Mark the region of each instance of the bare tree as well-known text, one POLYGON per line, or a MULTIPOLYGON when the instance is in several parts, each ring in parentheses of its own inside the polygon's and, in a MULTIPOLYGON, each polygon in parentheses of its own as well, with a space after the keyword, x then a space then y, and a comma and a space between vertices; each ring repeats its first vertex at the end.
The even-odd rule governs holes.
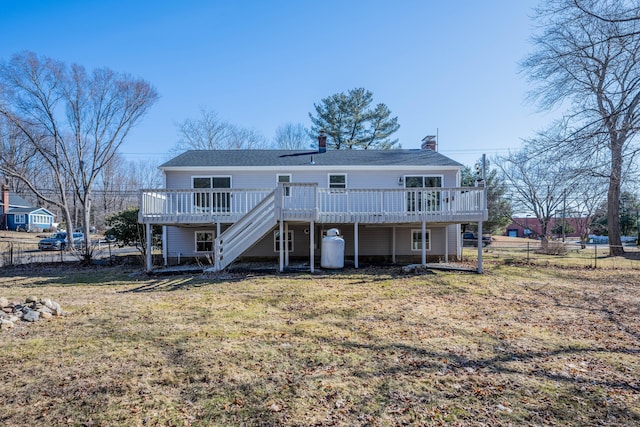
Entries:
POLYGON ((546 156, 533 153, 526 148, 518 152, 496 158, 495 164, 499 169, 507 186, 507 196, 511 201, 513 211, 518 213, 531 212, 539 224, 539 234, 543 247, 547 246, 551 231, 551 224, 557 210, 563 206, 563 197, 571 187, 571 179, 567 179, 574 174, 562 162, 548 154, 546 156))
POLYGON ((543 31, 533 39, 536 49, 523 63, 524 70, 538 84, 532 92, 532 97, 543 108, 568 105, 563 121, 569 133, 547 146, 559 155, 581 154, 585 160, 595 156, 603 159, 601 173, 607 176, 608 184, 607 202, 610 255, 615 256, 623 253, 618 212, 623 173, 638 151, 635 137, 640 125, 640 37, 640 20, 619 18, 637 14, 638 5, 636 1, 599 0, 547 0, 537 12, 537 19, 543 31))
POLYGON ((266 138, 257 131, 253 129, 239 127, 221 119, 216 112, 202 107, 200 110, 200 116, 196 119, 187 119, 178 125, 178 129, 180 138, 173 151, 180 152, 187 150, 207 150, 230 149, 256 149, 267 148, 268 144, 266 138))
MULTIPOLYGON (((5 117, 0 114, 0 163, 5 165, 5 167, 18 171, 19 174, 27 177, 34 182, 40 182, 43 187, 47 187, 49 180, 48 174, 42 166, 43 162, 29 142, 23 135, 19 128, 5 117)), ((24 195, 30 192, 23 182, 17 179, 9 177, 9 185, 12 191, 24 195)))
POLYGON ((274 141, 276 146, 281 149, 288 149, 293 150, 309 148, 313 143, 315 141, 309 137, 308 132, 302 124, 287 123, 280 126, 276 129, 274 141))
POLYGON ((606 200, 607 188, 607 184, 606 180, 600 177, 587 174, 583 174, 576 177, 572 182, 572 188, 567 190, 569 200, 565 200, 566 204, 563 208, 563 215, 569 215, 573 220, 577 232, 580 236, 581 247, 584 249, 588 240, 594 215, 598 208, 606 200))
POLYGON ((129 170, 130 170, 138 189, 146 189, 159 188, 163 186, 163 179, 161 171, 158 168, 158 164, 152 162, 139 160, 138 162, 129 162, 129 170))
POLYGON ((121 211, 139 204, 138 197, 138 191, 140 188, 137 183, 136 175, 132 172, 133 168, 133 164, 125 159, 119 152, 101 171, 97 178, 94 193, 97 206, 94 206, 92 223, 96 225, 104 225, 107 217, 121 211))
POLYGON ((0 114, 18 128, 24 137, 47 165, 56 183, 58 198, 47 197, 40 190, 38 183, 13 168, 2 165, 2 171, 21 180, 39 197, 63 209, 68 231, 73 231, 73 222, 70 209, 72 199, 78 199, 82 209, 85 234, 85 259, 90 259, 89 231, 91 214, 93 187, 100 173, 112 160, 130 130, 148 110, 158 98, 156 91, 145 81, 104 69, 97 69, 89 74, 82 66, 74 64, 70 66, 46 57, 41 58, 29 51, 12 56, 11 61, 0 64, 0 81, 1 95, 0 114))

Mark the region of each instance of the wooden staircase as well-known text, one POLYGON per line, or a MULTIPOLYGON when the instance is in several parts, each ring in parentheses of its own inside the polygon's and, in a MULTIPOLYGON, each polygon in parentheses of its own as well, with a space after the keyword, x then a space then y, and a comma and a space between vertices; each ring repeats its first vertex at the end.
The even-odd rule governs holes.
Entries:
POLYGON ((238 221, 232 225, 222 233, 215 239, 215 264, 213 268, 208 269, 208 271, 221 271, 229 265, 243 253, 252 246, 273 229, 277 225, 279 209, 276 209, 276 193, 280 193, 278 188, 269 194, 257 205, 246 214, 238 221))

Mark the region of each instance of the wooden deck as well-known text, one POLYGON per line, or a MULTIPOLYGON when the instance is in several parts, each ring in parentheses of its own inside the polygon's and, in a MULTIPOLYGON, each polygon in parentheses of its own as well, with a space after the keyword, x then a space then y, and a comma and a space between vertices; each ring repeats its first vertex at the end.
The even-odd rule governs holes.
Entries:
POLYGON ((279 219, 286 221, 313 221, 317 223, 345 224, 352 223, 370 224, 427 222, 432 223, 457 223, 485 221, 487 216, 485 189, 473 187, 447 188, 373 189, 335 189, 319 188, 316 184, 282 183, 275 189, 160 189, 142 190, 139 221, 144 224, 193 226, 217 223, 227 224, 236 223, 268 196, 274 194, 276 214, 279 219))

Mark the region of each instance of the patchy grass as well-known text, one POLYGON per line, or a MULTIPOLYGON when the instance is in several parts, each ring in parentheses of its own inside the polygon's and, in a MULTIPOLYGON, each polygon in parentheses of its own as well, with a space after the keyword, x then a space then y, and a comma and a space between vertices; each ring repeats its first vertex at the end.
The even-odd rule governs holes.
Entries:
POLYGON ((70 314, 1 332, 0 375, 3 381, 0 425, 14 425, 306 425, 637 425, 640 421, 640 271, 629 269, 587 271, 573 268, 529 268, 525 266, 491 265, 484 275, 442 272, 422 275, 403 275, 394 270, 345 271, 341 274, 237 276, 218 279, 201 276, 131 277, 120 270, 47 270, 27 274, 26 270, 0 271, 0 295, 16 300, 31 295, 53 298, 70 314))

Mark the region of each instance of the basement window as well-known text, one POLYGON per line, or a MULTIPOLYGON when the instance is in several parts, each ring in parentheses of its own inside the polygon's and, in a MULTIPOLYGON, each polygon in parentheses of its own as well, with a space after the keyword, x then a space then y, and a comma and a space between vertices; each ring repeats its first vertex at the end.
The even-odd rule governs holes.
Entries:
POLYGON ((212 252, 214 248, 214 233, 209 231, 204 232, 196 232, 195 234, 196 252, 212 252))
MULTIPOLYGON (((289 230, 285 235, 285 244, 288 252, 293 252, 294 247, 293 242, 293 230, 289 230)), ((274 251, 279 253, 280 249, 280 233, 277 229, 275 232, 274 230, 274 251)))
MULTIPOLYGON (((411 232, 411 251, 422 251, 422 230, 418 229, 412 229, 411 232)), ((425 240, 426 246, 426 250, 429 251, 431 250, 430 243, 430 230, 426 230, 426 235, 425 240)))

